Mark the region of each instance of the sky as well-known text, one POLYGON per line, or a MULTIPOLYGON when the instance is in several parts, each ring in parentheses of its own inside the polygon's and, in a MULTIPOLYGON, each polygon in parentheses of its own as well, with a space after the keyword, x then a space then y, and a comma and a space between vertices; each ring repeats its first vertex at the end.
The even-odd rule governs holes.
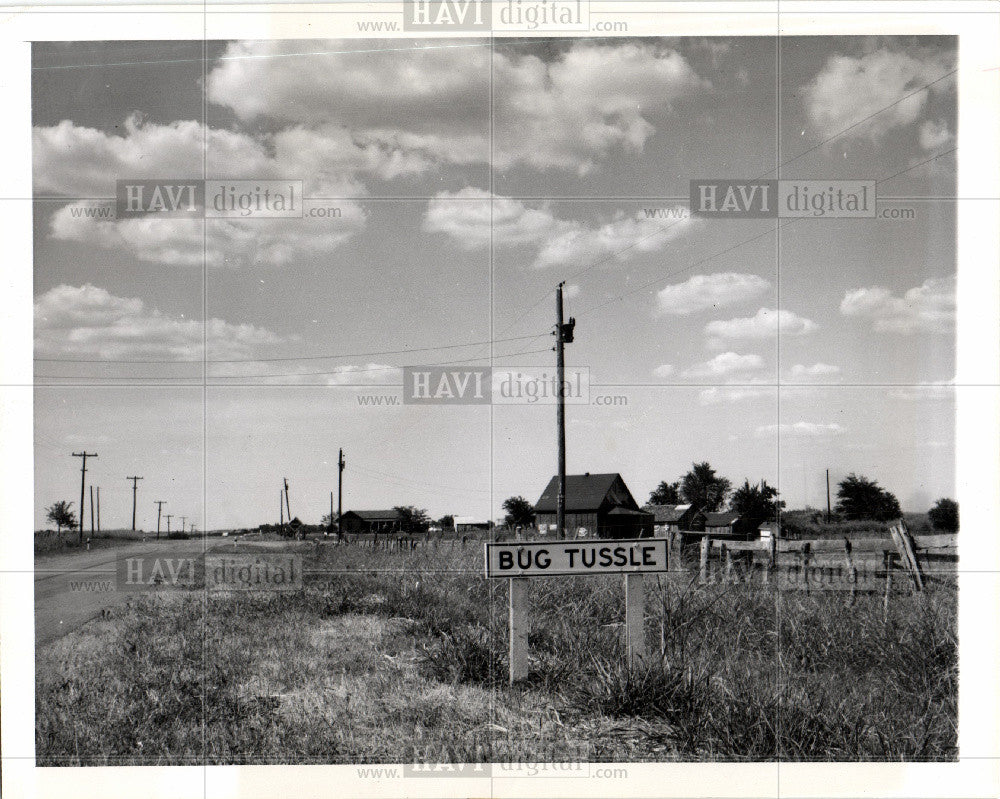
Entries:
POLYGON ((835 482, 852 471, 877 480, 914 512, 955 493, 955 203, 956 41, 938 36, 553 40, 449 40, 198 42, 36 43, 33 47, 36 527, 45 527, 44 508, 60 498, 79 502, 79 450, 99 452, 87 475, 101 490, 103 526, 127 526, 131 512, 131 475, 139 474, 139 526, 155 527, 156 505, 207 530, 277 521, 274 495, 287 477, 293 514, 313 523, 329 510, 339 447, 345 450, 344 510, 416 504, 433 515, 500 516, 503 499, 519 493, 534 502, 556 467, 553 405, 390 405, 370 398, 400 398, 403 365, 551 367, 556 284, 566 280, 566 312, 578 321, 566 363, 589 370, 592 403, 567 406, 568 471, 620 472, 641 505, 655 486, 706 460, 735 483, 767 479, 791 507, 825 505, 825 469, 835 482), (109 206, 118 178, 301 179, 309 208, 337 209, 323 218, 228 220, 88 217, 83 209, 109 206), (913 212, 902 219, 705 219, 685 213, 691 179, 760 178, 878 181, 879 208, 913 212))

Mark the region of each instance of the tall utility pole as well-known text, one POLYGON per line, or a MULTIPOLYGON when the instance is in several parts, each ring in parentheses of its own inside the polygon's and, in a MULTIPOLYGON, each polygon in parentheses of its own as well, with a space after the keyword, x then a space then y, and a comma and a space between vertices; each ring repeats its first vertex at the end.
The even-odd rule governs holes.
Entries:
POLYGON ((157 524, 157 539, 159 538, 160 534, 161 515, 162 511, 162 505, 167 503, 164 501, 155 501, 158 507, 157 524))
POLYGON ((283 490, 279 492, 279 516, 280 520, 279 525, 279 530, 282 535, 284 531, 284 492, 283 490))
POLYGON ((89 486, 90 504, 90 530, 92 537, 95 531, 95 521, 94 498, 94 485, 89 486))
POLYGON ((558 444, 558 483, 557 506, 557 532, 560 538, 566 538, 565 525, 566 476, 565 428, 565 389, 564 366, 564 344, 573 342, 574 338, 575 319, 571 317, 567 323, 563 322, 563 282, 558 283, 556 295, 557 322, 555 332, 556 338, 558 395, 557 412, 558 444))
POLYGON ((86 467, 86 460, 89 456, 94 458, 98 457, 97 453, 88 453, 84 451, 80 453, 72 453, 72 457, 82 457, 81 473, 80 512, 79 529, 79 542, 82 546, 83 540, 84 516, 85 481, 86 467))
POLYGON ((100 487, 98 486, 96 490, 97 508, 97 531, 100 532, 101 531, 100 510, 100 487))
POLYGON ((182 522, 182 533, 185 532, 186 525, 186 521, 187 517, 183 515, 181 516, 182 522))
POLYGON ((137 481, 145 478, 138 476, 132 476, 130 477, 126 477, 127 480, 132 480, 133 484, 133 502, 132 525, 132 531, 134 532, 136 528, 136 509, 137 487, 137 481))
POLYGON ((831 521, 831 507, 830 490, 829 469, 826 469, 826 485, 827 507, 827 520, 828 525, 831 521))
POLYGON ((169 538, 170 530, 170 521, 172 517, 172 514, 166 514, 165 517, 167 521, 167 530, 168 536, 169 538))
POLYGON ((287 478, 283 478, 284 484, 284 489, 285 507, 287 514, 288 521, 290 522, 292 518, 290 510, 289 497, 289 489, 288 482, 287 478))
POLYGON ((337 527, 339 533, 340 531, 340 521, 342 514, 342 486, 343 474, 346 464, 344 460, 342 447, 339 451, 338 464, 338 493, 337 516, 337 527))

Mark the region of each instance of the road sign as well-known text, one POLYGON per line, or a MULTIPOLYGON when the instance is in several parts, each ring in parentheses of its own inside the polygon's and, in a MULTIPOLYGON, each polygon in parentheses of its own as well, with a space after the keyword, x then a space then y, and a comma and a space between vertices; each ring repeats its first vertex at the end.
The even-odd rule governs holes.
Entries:
POLYGON ((574 539, 547 541, 487 543, 485 549, 487 578, 512 578, 554 576, 665 572, 668 570, 668 543, 666 539, 647 539, 631 540, 586 540, 574 539))
POLYGON ((509 678, 511 685, 528 676, 528 635, 530 624, 528 590, 529 578, 537 577, 614 574, 625 574, 625 638, 629 663, 638 666, 644 663, 646 656, 644 629, 645 593, 644 574, 668 571, 668 539, 590 540, 568 539, 566 540, 493 543, 485 544, 486 578, 504 578, 509 580, 509 678))

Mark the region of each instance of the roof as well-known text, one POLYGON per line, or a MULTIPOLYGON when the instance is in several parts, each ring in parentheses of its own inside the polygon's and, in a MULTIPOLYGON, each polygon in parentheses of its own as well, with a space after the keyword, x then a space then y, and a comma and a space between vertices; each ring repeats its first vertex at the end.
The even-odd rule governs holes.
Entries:
MULTIPOLYGON (((566 475, 566 497, 565 508, 567 512, 590 512, 599 510, 604 503, 617 480, 621 480, 620 473, 588 474, 579 475, 566 475)), ((535 506, 535 512, 552 513, 557 511, 558 476, 553 476, 535 506)))
POLYGON ((454 519, 454 524, 457 525, 463 524, 470 525, 486 525, 490 524, 490 520, 472 516, 456 516, 454 519))
POLYGON ((344 515, 353 514, 366 521, 398 521, 400 517, 398 513, 394 508, 387 510, 353 510, 345 512, 344 515))
POLYGON ((705 527, 718 527, 731 525, 740 519, 740 514, 735 512, 711 512, 705 514, 705 527))
POLYGON ((674 523, 680 521, 685 514, 692 508, 692 504, 682 504, 678 505, 646 505, 645 510, 654 514, 656 523, 674 523))
POLYGON ((608 511, 608 515, 623 515, 643 517, 652 517, 652 514, 647 511, 639 510, 633 510, 625 507, 617 506, 608 511))

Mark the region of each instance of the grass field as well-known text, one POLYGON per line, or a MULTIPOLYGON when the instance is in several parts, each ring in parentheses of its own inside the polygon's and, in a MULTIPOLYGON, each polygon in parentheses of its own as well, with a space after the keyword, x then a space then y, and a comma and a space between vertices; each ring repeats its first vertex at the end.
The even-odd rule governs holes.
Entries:
POLYGON ((531 674, 523 686, 506 686, 507 585, 482 578, 480 546, 397 553, 324 545, 307 558, 306 590, 295 594, 229 594, 182 591, 141 596, 37 653, 36 733, 39 764, 334 763, 452 761, 947 760, 956 758, 957 692, 956 594, 942 585, 920 594, 898 593, 884 615, 881 596, 862 596, 849 608, 840 592, 801 595, 739 585, 697 587, 684 573, 653 579, 647 598, 647 637, 654 657, 645 669, 624 668, 621 577, 532 580, 531 674))

